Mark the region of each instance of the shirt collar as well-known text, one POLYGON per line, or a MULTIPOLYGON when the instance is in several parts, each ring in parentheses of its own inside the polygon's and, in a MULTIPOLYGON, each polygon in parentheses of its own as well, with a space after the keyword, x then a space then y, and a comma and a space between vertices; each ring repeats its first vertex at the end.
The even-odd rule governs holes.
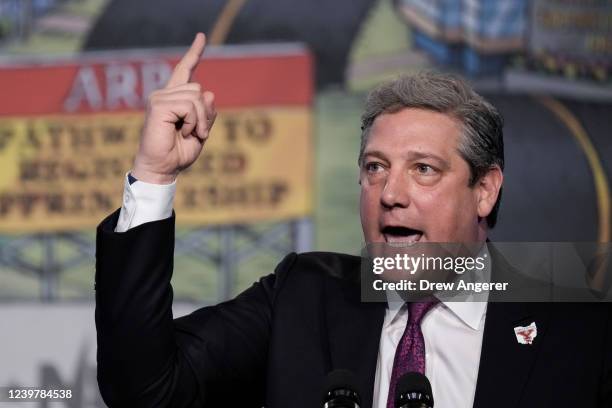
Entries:
MULTIPOLYGON (((461 321, 474 330, 478 330, 480 326, 487 309, 488 293, 484 292, 477 300, 469 300, 453 301, 453 297, 442 301, 440 303, 458 317, 461 321)), ((384 322, 385 327, 393 323, 399 317, 405 302, 396 291, 386 291, 388 308, 387 317, 384 322)), ((482 274, 474 279, 486 282, 490 281, 491 272, 490 267, 491 262, 487 262, 487 267, 483 270, 482 274)), ((478 256, 484 256, 490 259, 490 254, 486 245, 484 245, 478 256)))

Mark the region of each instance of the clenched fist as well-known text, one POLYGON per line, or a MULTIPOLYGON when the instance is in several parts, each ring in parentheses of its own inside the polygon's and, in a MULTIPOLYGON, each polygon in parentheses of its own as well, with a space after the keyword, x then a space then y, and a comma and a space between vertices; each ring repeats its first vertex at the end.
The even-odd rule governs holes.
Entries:
POLYGON ((215 119, 214 94, 208 91, 204 91, 199 83, 190 82, 193 73, 199 62, 205 47, 205 35, 198 33, 188 51, 176 66, 165 88, 152 93, 149 98, 143 131, 131 174, 137 179, 145 182, 157 184, 168 184, 173 182, 180 171, 190 166, 198 157, 209 134, 215 119))

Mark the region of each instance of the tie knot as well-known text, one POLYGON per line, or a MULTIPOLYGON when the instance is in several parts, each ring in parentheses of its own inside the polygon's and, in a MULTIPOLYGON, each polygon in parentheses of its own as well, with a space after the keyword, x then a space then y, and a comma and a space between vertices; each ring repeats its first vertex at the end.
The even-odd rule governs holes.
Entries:
POLYGON ((439 301, 438 299, 431 297, 433 298, 428 298, 422 301, 408 303, 409 316, 408 319, 408 324, 420 325, 421 321, 427 312, 436 305, 439 301))

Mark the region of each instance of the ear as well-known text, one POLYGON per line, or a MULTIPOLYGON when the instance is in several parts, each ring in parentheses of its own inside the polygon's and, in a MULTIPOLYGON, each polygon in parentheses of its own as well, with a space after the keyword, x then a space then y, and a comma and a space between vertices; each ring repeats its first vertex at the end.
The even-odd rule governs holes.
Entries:
POLYGON ((477 209, 479 217, 484 218, 490 214, 494 207, 503 183, 503 172, 499 166, 495 165, 489 169, 487 173, 477 182, 478 198, 477 209))

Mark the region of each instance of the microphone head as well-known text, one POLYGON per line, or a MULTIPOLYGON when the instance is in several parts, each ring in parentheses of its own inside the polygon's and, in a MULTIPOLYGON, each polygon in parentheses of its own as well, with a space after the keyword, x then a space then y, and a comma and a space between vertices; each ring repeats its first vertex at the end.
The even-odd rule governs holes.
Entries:
POLYGON ((327 374, 324 399, 324 408, 359 408, 361 401, 359 395, 356 390, 356 380, 354 375, 351 371, 344 369, 337 369, 327 374))
POLYGON ((403 375, 398 381, 395 392, 395 408, 414 408, 433 408, 434 401, 430 382, 425 375, 417 372, 410 372, 403 375))

